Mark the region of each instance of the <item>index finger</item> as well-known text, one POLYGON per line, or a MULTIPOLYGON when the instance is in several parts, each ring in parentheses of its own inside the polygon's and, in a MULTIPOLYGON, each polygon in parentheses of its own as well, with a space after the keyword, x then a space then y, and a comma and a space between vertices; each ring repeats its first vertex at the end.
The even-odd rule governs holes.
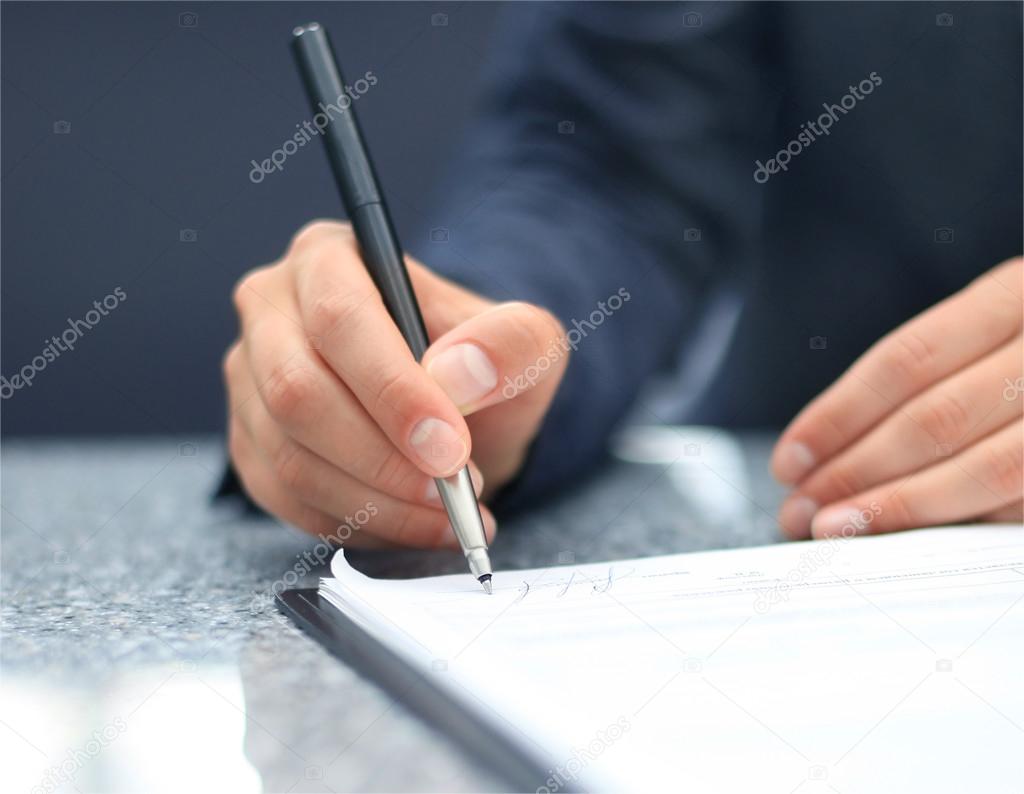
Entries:
POLYGON ((422 470, 434 477, 447 477, 466 465, 470 455, 470 433, 460 412, 436 382, 420 367, 386 309, 376 287, 360 260, 354 236, 340 225, 324 225, 295 252, 297 294, 303 325, 314 338, 320 355, 342 380, 393 444, 422 470))
POLYGON ((785 484, 797 484, 815 468, 849 445, 916 394, 1001 345, 1020 331, 1022 317, 1021 260, 1017 259, 1001 264, 958 292, 887 335, 858 359, 844 375, 803 410, 782 434, 772 455, 771 468, 776 478, 785 484), (965 333, 965 318, 970 319, 970 328, 965 333))

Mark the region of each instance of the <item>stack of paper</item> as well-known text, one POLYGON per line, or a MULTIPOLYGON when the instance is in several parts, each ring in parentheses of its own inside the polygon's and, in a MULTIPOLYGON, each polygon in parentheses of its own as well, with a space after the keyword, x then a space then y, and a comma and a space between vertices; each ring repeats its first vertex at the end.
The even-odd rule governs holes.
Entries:
POLYGON ((565 567, 495 573, 493 597, 485 595, 469 574, 405 581, 372 580, 353 570, 339 552, 332 562, 333 579, 322 579, 321 594, 368 633, 367 641, 381 642, 436 681, 465 708, 490 723, 549 772, 541 792, 575 789, 779 792, 1021 791, 1024 767, 1024 529, 1004 526, 952 528, 565 567))

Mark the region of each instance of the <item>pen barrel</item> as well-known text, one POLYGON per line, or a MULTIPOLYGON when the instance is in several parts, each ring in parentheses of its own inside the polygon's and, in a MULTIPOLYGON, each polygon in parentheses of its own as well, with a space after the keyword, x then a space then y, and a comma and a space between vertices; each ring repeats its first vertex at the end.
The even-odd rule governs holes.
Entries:
POLYGON ((346 91, 346 87, 326 31, 316 22, 293 30, 292 49, 314 112, 314 123, 324 139, 344 204, 350 215, 354 209, 365 204, 382 202, 382 198, 377 178, 356 117, 352 98, 346 91), (327 117, 324 124, 315 124, 319 113, 327 117))
POLYGON ((402 252, 387 209, 383 204, 371 203, 350 210, 349 214, 365 265, 380 294, 390 315, 399 329, 417 361, 421 360, 429 344, 424 322, 405 266, 402 252))
POLYGON ((417 360, 421 360, 429 344, 424 324, 404 262, 401 246, 387 207, 349 95, 326 31, 316 22, 295 29, 292 46, 316 120, 318 114, 328 117, 321 131, 343 203, 357 239, 363 261, 391 316, 417 360))

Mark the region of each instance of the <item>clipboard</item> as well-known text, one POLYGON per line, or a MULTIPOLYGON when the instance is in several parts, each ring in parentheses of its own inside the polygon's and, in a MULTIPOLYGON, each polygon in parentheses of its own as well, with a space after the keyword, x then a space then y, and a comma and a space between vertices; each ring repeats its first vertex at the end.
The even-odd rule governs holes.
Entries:
MULTIPOLYGON (((511 791, 546 791, 551 771, 544 760, 507 741, 500 731, 449 697, 437 684, 367 633, 354 622, 320 596, 316 588, 283 590, 274 598, 277 608, 330 653, 385 690, 423 720, 449 737, 471 756, 509 782, 511 791)), ((558 791, 578 792, 584 789, 562 784, 558 791)))

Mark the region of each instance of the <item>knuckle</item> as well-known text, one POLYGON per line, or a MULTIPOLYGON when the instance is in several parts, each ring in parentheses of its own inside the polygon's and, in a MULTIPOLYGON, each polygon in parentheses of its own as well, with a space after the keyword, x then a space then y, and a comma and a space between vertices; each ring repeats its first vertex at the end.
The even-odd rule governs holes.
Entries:
POLYGON ((987 309, 995 322, 1001 327, 1020 327, 1022 315, 1022 303, 1019 297, 1011 293, 1003 287, 994 292, 988 304, 987 309))
POLYGON ((885 501, 881 512, 886 515, 886 526, 893 529, 900 529, 914 527, 921 525, 916 516, 916 512, 913 508, 911 503, 902 492, 898 491, 889 496, 885 501))
POLYGON ((283 425, 292 425, 301 424, 315 420, 316 405, 320 396, 320 385, 315 375, 309 370, 300 366, 279 365, 274 371, 263 391, 265 404, 268 412, 274 420, 283 425))
POLYGON ((373 299, 379 297, 374 289, 360 289, 345 292, 319 296, 312 303, 309 314, 308 329, 312 334, 321 338, 325 338, 352 325, 359 312, 367 310, 368 306, 373 306, 373 299))
POLYGON ((289 252, 293 252, 303 248, 316 245, 328 239, 336 238, 339 234, 351 236, 352 232, 348 223, 327 219, 314 219, 301 227, 293 237, 290 245, 289 252))
POLYGON ((245 450, 240 428, 238 426, 237 422, 232 421, 229 427, 227 443, 229 457, 234 464, 241 478, 245 460, 245 450))
POLYGON ((948 391, 930 398, 910 417, 935 441, 953 443, 964 437, 971 428, 971 414, 969 405, 960 397, 948 391))
POLYGON ((253 300, 265 287, 265 281, 268 275, 270 267, 260 267, 249 271, 236 282, 232 292, 232 302, 237 314, 241 316, 253 306, 253 300))
POLYGON ((514 316, 524 334, 531 340, 535 348, 542 349, 563 336, 565 332, 561 322, 548 310, 539 306, 523 302, 517 302, 513 304, 517 310, 514 316))
POLYGON ((822 485, 824 492, 829 494, 846 495, 858 493, 864 490, 866 485, 856 466, 846 461, 839 460, 830 465, 822 475, 822 485))
POLYGON ((806 436, 813 441, 825 441, 828 445, 837 446, 843 446, 853 437, 854 433, 845 413, 830 406, 817 412, 816 418, 807 428, 806 436))
POLYGON ((296 507, 297 513, 296 526, 307 534, 320 538, 328 537, 331 533, 334 523, 330 518, 316 509, 306 504, 300 504, 296 507))
POLYGON ((427 548, 443 545, 446 538, 447 526, 442 520, 424 520, 423 510, 411 506, 399 508, 393 519, 395 541, 403 545, 427 548))
POLYGON ((894 381, 898 385, 907 386, 916 384, 929 379, 934 365, 935 351, 921 336, 903 330, 889 338, 882 348, 880 358, 881 376, 883 381, 894 381))
POLYGON ((415 395, 419 392, 418 371, 411 367, 404 367, 395 371, 383 375, 373 399, 373 406, 370 413, 375 416, 386 410, 398 416, 403 424, 412 420, 411 404, 415 395))
POLYGON ((303 499, 316 497, 316 486, 308 460, 301 446, 290 440, 286 440, 275 453, 273 462, 274 470, 279 480, 287 489, 303 499))
POLYGON ((1019 444, 1008 447, 992 447, 985 450, 983 465, 983 481, 1000 497, 1012 501, 1020 500, 1024 487, 1024 451, 1019 444))
POLYGON ((229 346, 222 358, 221 367, 222 376, 224 383, 230 387, 232 379, 232 374, 236 371, 241 355, 241 348, 240 343, 236 342, 229 346))
POLYGON ((399 450, 387 443, 379 459, 373 463, 370 478, 370 484, 380 491, 394 495, 401 494, 407 482, 411 471, 418 472, 399 450))

